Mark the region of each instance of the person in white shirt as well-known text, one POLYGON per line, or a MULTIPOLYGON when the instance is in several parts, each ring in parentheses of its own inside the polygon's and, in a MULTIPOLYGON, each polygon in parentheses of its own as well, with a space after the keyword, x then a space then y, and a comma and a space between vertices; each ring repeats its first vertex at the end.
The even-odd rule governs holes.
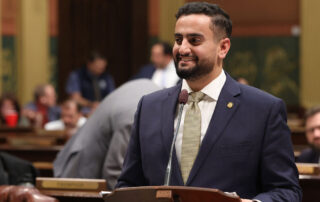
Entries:
POLYGON ((61 109, 61 119, 54 121, 52 121, 44 125, 45 130, 66 130, 67 136, 71 136, 86 122, 86 118, 81 114, 81 110, 79 105, 73 100, 67 100, 63 102, 61 109))
POLYGON ((160 87, 164 88, 168 88, 174 86, 178 83, 180 79, 176 73, 174 62, 172 56, 172 47, 169 43, 165 42, 158 42, 152 46, 150 60, 152 64, 149 64, 143 67, 138 74, 133 77, 135 79, 142 78, 146 78, 150 79, 156 84, 160 87))
POLYGON ((172 58, 172 47, 167 43, 163 42, 155 44, 152 48, 151 53, 151 62, 152 60, 156 67, 156 69, 152 76, 151 80, 159 86, 163 88, 168 88, 176 85, 179 80, 180 79, 176 73, 174 62, 172 58))

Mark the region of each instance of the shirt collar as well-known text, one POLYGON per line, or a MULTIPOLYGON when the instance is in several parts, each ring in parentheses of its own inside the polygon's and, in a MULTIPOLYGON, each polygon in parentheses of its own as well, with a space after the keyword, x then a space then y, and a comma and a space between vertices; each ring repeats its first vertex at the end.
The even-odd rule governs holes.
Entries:
MULTIPOLYGON (((226 76, 224 70, 222 70, 218 77, 213 80, 207 85, 202 89, 200 91, 210 98, 216 101, 217 101, 223 86, 226 80, 226 76)), ((188 93, 194 92, 193 91, 189 86, 185 79, 183 79, 182 84, 182 88, 180 89, 185 89, 189 92, 188 93)))

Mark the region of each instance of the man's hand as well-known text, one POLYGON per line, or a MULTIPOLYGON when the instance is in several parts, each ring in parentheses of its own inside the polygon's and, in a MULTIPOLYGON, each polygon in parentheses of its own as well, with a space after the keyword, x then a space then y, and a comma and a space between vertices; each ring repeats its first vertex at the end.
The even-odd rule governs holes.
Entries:
POLYGON ((241 202, 254 202, 252 200, 246 199, 241 199, 241 202))

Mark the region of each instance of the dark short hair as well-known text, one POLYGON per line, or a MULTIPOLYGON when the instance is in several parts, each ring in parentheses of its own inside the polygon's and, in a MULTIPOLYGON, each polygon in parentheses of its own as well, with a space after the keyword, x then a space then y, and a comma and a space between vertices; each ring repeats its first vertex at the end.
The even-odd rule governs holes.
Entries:
POLYGON ((232 22, 228 14, 216 4, 212 4, 205 2, 190 2, 179 8, 179 9, 176 15, 176 19, 178 20, 181 16, 195 14, 203 14, 208 16, 212 18, 211 23, 212 21, 212 26, 209 27, 214 31, 215 34, 221 38, 227 37, 229 38, 231 37, 232 29, 232 22))
POLYGON ((305 120, 306 120, 311 117, 318 113, 320 113, 320 104, 319 106, 315 106, 307 110, 305 114, 305 120))
POLYGON ((172 56, 172 47, 169 43, 162 41, 156 43, 153 45, 159 45, 163 47, 163 53, 164 55, 168 55, 172 56))
POLYGON ((96 61, 94 60, 100 59, 107 60, 106 57, 99 52, 95 50, 94 50, 90 52, 88 58, 87 57, 87 62, 91 62, 89 63, 96 61))

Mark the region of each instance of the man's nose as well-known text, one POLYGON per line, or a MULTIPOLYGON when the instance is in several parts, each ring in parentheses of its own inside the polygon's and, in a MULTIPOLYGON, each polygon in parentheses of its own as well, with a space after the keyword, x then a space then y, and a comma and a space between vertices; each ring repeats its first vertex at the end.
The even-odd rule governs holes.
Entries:
POLYGON ((314 136, 320 138, 320 128, 318 127, 314 129, 314 136))
POLYGON ((190 48, 190 44, 186 41, 188 40, 183 40, 179 48, 179 51, 180 55, 187 55, 191 52, 190 48))

